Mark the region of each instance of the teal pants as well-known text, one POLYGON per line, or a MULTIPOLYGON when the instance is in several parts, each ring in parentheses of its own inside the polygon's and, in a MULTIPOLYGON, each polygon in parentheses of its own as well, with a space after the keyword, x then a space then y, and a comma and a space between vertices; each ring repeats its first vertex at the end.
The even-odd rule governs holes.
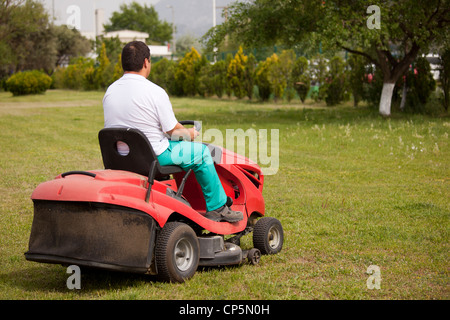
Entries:
POLYGON ((206 204, 206 210, 209 211, 214 210, 222 206, 226 203, 227 197, 216 171, 214 165, 210 152, 207 146, 201 143, 185 141, 173 141, 169 140, 169 146, 163 153, 158 156, 159 165, 177 165, 186 171, 192 169, 198 182, 202 189, 206 204))

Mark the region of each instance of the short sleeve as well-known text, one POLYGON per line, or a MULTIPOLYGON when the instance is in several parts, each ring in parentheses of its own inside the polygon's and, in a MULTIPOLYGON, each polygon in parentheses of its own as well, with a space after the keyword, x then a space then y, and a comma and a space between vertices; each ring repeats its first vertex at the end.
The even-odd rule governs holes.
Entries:
POLYGON ((171 130, 175 127, 178 122, 174 114, 173 110, 172 105, 167 94, 164 90, 162 90, 163 92, 157 102, 157 111, 162 130, 163 132, 167 132, 171 130))

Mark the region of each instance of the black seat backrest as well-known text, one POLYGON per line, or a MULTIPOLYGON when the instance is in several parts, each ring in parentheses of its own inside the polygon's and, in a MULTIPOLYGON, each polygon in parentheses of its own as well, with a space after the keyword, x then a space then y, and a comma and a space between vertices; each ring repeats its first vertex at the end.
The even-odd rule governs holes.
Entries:
POLYGON ((160 178, 175 173, 184 171, 178 166, 161 166, 157 160, 157 157, 150 143, 145 135, 140 130, 131 128, 103 128, 98 134, 102 157, 105 169, 122 170, 134 172, 145 176, 149 176, 151 165, 156 159, 156 165, 155 178, 160 178), (129 153, 126 155, 120 155, 117 149, 117 142, 122 141, 129 146, 129 153))

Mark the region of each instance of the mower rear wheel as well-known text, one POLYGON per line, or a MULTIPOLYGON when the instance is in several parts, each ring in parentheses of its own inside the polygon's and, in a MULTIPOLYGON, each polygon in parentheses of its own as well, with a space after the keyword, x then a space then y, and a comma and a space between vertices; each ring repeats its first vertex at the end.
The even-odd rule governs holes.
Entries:
POLYGON ((275 218, 271 217, 263 217, 257 221, 254 227, 253 234, 253 243, 254 247, 260 250, 262 254, 275 254, 281 251, 283 244, 284 238, 283 229, 281 225, 280 221, 275 218))
POLYGON ((155 251, 155 256, 158 276, 161 280, 171 282, 183 282, 193 276, 197 269, 199 261, 199 243, 196 234, 190 226, 180 222, 168 222, 160 232, 157 239, 155 251))

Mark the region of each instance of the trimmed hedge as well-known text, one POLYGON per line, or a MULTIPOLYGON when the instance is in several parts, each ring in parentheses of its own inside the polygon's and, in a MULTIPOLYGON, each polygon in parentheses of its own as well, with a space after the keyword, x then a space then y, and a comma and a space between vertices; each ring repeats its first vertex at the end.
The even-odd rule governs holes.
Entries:
POLYGON ((52 81, 51 77, 44 73, 36 70, 31 71, 19 72, 11 76, 5 83, 5 90, 9 91, 15 96, 31 94, 39 94, 43 93, 51 87, 52 81))

